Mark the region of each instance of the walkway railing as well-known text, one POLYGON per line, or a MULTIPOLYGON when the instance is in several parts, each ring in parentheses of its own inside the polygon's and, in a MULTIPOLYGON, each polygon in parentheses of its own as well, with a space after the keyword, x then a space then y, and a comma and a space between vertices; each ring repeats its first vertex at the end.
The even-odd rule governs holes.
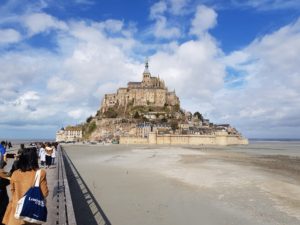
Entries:
POLYGON ((62 150, 58 152, 58 158, 59 156, 58 165, 58 174, 57 185, 58 189, 57 194, 57 219, 56 224, 76 225, 77 224, 75 218, 72 200, 71 197, 70 190, 66 174, 64 159, 63 158, 63 154, 62 150))
POLYGON ((46 225, 78 225, 75 219, 73 206, 70 191, 69 185, 67 179, 64 162, 63 160, 62 151, 57 151, 57 155, 56 159, 57 161, 56 166, 53 166, 49 169, 47 169, 47 178, 49 191, 49 195, 47 199, 48 216, 46 225))

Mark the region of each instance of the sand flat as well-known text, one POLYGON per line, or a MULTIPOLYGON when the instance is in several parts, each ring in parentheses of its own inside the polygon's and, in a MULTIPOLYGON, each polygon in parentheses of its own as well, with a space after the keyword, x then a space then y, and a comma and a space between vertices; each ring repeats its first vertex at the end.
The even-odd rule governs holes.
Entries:
POLYGON ((183 224, 207 224, 229 225, 286 224, 291 225, 300 223, 300 157, 287 155, 245 153, 236 149, 207 147, 157 146, 130 146, 114 145, 108 146, 66 145, 65 148, 68 155, 109 219, 113 225, 168 224, 176 225, 183 224))

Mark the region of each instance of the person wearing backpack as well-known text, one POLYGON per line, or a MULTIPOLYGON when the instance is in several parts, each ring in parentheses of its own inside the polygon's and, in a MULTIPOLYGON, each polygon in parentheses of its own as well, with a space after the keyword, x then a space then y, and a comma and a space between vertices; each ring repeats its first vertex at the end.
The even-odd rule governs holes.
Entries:
MULTIPOLYGON (((11 184, 11 194, 12 198, 7 207, 2 223, 6 225, 16 225, 31 224, 22 220, 14 218, 14 214, 15 214, 18 202, 30 188, 34 185, 36 173, 39 169, 38 162, 38 156, 35 148, 25 148, 21 153, 19 157, 18 165, 18 169, 12 173, 10 184, 11 184)), ((40 172, 40 179, 39 186, 43 196, 45 198, 47 197, 49 192, 48 189, 46 175, 46 171, 42 169, 40 172)))

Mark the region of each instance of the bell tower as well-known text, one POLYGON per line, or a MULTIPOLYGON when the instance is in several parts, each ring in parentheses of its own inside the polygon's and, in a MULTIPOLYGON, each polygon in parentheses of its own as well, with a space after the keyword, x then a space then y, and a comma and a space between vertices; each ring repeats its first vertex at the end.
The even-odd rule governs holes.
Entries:
POLYGON ((146 78, 150 78, 151 76, 150 72, 149 71, 149 62, 148 58, 146 58, 145 63, 145 68, 143 74, 143 80, 146 78))

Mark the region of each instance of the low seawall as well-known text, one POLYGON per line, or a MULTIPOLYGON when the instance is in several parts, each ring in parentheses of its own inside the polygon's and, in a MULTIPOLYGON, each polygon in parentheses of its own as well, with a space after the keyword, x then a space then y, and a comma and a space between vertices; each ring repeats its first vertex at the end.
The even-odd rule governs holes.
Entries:
POLYGON ((238 135, 229 135, 226 133, 219 133, 212 135, 175 135, 171 134, 159 135, 153 132, 149 134, 149 138, 135 137, 120 137, 120 144, 147 144, 170 145, 225 145, 243 145, 248 144, 248 139, 242 137, 238 135))

